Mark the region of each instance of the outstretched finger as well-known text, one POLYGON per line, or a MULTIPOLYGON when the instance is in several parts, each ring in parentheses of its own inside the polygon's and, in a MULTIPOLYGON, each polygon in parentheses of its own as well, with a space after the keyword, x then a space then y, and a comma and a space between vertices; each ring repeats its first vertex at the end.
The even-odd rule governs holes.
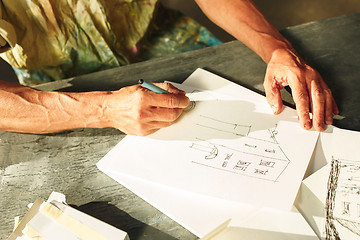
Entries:
POLYGON ((324 90, 325 102, 325 122, 327 125, 331 125, 333 122, 333 116, 334 114, 338 114, 339 112, 337 105, 332 95, 331 91, 325 83, 325 82, 322 81, 321 83, 324 90))
POLYGON ((304 129, 309 130, 311 127, 311 122, 309 114, 309 96, 306 84, 303 83, 299 81, 294 81, 296 82, 291 82, 289 85, 292 90, 293 98, 295 103, 298 116, 300 124, 304 129))
POLYGON ((332 113, 335 114, 339 114, 339 110, 334 98, 333 97, 332 95, 332 113))
POLYGON ((324 126, 325 120, 325 99, 324 92, 318 80, 311 80, 311 85, 310 83, 311 89, 312 108, 313 118, 313 125, 316 131, 324 131, 325 125, 324 126))
POLYGON ((274 114, 278 114, 282 111, 283 105, 281 96, 280 89, 276 81, 275 81, 273 76, 265 76, 264 87, 267 101, 271 108, 274 114))

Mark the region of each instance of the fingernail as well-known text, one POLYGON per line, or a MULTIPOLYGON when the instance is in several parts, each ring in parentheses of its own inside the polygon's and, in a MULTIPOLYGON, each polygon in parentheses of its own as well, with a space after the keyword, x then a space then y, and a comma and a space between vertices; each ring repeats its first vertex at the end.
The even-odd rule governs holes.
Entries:
POLYGON ((278 107, 274 105, 272 106, 271 107, 271 108, 274 114, 276 114, 278 111, 278 107))
POLYGON ((333 118, 332 117, 328 117, 326 121, 327 126, 328 125, 331 125, 333 122, 333 118))
POLYGON ((310 122, 306 122, 304 125, 305 130, 306 129, 310 129, 311 127, 311 126, 310 122))

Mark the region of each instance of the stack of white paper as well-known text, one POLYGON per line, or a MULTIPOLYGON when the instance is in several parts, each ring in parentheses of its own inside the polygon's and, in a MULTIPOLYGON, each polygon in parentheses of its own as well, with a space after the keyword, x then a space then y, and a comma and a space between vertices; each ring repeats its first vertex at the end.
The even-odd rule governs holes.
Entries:
POLYGON ((46 203, 41 199, 36 200, 28 212, 7 240, 28 240, 32 239, 57 240, 116 240, 129 240, 127 233, 79 211, 65 204, 65 196, 54 192, 46 203))

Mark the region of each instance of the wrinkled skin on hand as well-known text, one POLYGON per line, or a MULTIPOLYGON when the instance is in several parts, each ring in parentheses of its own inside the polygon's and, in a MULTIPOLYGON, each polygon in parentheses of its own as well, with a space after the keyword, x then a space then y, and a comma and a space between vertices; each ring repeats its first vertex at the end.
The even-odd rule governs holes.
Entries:
POLYGON ((190 101, 185 95, 185 93, 168 83, 157 83, 155 84, 171 93, 160 94, 155 93, 139 85, 136 85, 122 88, 118 91, 112 92, 110 100, 105 103, 106 108, 104 114, 110 123, 110 126, 117 128, 127 134, 143 136, 151 134, 162 128, 172 125, 178 118, 184 109, 189 105, 190 101))
POLYGON ((274 113, 277 114, 281 112, 283 107, 280 91, 283 87, 288 86, 291 88, 300 124, 303 128, 308 130, 313 126, 318 131, 324 131, 325 127, 325 124, 329 125, 333 123, 333 115, 339 113, 339 111, 330 90, 318 72, 308 65, 296 55, 293 51, 281 49, 274 52, 268 64, 264 82, 264 86, 267 100, 274 113), (309 116, 310 110, 312 113, 312 120, 309 116))

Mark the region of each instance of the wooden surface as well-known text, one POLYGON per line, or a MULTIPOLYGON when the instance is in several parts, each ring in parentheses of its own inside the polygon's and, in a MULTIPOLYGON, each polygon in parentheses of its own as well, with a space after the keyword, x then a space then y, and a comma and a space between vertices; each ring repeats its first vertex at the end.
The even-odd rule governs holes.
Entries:
MULTIPOLYGON (((63 192, 67 197, 67 202, 100 219, 128 232, 132 240, 153 239, 161 240, 180 239, 197 239, 194 235, 122 186, 98 170, 95 165, 104 155, 125 136, 116 129, 81 129, 53 134, 40 135, 0 132, 0 238, 5 239, 9 236, 13 226, 14 216, 23 216, 27 210, 27 204, 40 197, 46 199, 52 191, 63 192)), ((44 90, 78 91, 109 90, 136 83, 139 78, 154 82, 167 80, 181 82, 197 68, 201 67, 258 92, 263 92, 262 84, 266 66, 261 59, 239 42, 235 41, 217 46, 169 57, 162 58, 47 84, 38 87, 44 90)), ((360 131, 360 59, 360 13, 298 26, 281 31, 293 43, 295 47, 322 75, 332 90, 344 119, 334 123, 338 127, 360 131)), ((293 104, 290 94, 284 89, 284 98, 289 105, 293 104)))

